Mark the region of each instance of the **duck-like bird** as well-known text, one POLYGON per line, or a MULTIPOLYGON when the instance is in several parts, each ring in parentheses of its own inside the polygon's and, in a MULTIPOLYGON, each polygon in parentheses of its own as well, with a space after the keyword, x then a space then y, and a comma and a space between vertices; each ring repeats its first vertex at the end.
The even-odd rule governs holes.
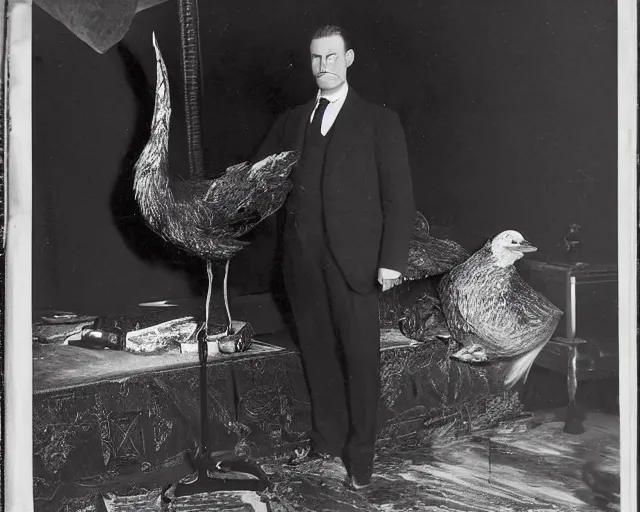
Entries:
POLYGON ((454 340, 462 344, 462 348, 452 356, 465 362, 478 362, 508 360, 508 369, 504 384, 509 388, 522 379, 525 381, 536 357, 551 337, 563 313, 548 300, 523 281, 513 264, 526 253, 537 250, 516 231, 509 230, 499 234, 463 263, 444 276, 439 286, 439 292, 446 321, 454 340))
POLYGON ((280 208, 291 188, 289 175, 298 158, 297 152, 290 151, 270 156, 251 166, 245 163, 232 166, 221 176, 214 180, 194 179, 187 181, 170 180, 168 169, 168 146, 171 109, 168 74, 154 34, 153 39, 157 64, 156 100, 150 138, 135 166, 134 173, 134 190, 144 218, 149 227, 166 240, 206 260, 209 283, 205 314, 205 328, 207 328, 212 284, 212 260, 226 260, 224 286, 224 296, 228 320, 227 333, 232 333, 232 324, 227 295, 227 279, 230 259, 250 242, 239 239, 264 219, 280 208))

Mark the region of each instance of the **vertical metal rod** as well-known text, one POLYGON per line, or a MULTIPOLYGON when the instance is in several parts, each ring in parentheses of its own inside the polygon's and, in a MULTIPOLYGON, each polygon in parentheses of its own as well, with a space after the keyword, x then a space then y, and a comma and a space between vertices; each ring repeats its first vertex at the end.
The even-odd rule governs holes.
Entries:
POLYGON ((233 334, 233 327, 228 298, 228 277, 230 262, 229 258, 225 265, 225 273, 223 285, 224 290, 223 288, 225 306, 227 315, 228 323, 227 330, 227 334, 233 334))
POLYGON ((576 277, 569 271, 567 275, 567 339, 568 343, 567 382, 567 386, 569 401, 567 409, 564 432, 575 434, 579 434, 584 432, 584 428, 580 414, 575 401, 578 383, 577 376, 577 367, 578 347, 576 343, 576 322, 577 318, 576 303, 576 277))
POLYGON ((208 420, 207 387, 207 370, 208 348, 206 329, 199 333, 198 343, 199 341, 200 371, 200 448, 201 454, 204 460, 208 460, 209 441, 208 420))
POLYGON ((571 271, 567 274, 566 287, 566 337, 569 342, 574 340, 576 333, 576 277, 571 275, 571 271))
POLYGON ((210 308, 210 304, 212 289, 212 282, 213 278, 212 269, 212 263, 210 259, 207 259, 206 264, 208 280, 208 288, 206 301, 205 308, 205 327, 204 329, 207 336, 208 336, 209 320, 210 308))
MULTIPOLYGON (((568 330, 567 337, 569 342, 575 343, 576 329, 576 277, 569 274, 567 282, 568 286, 567 308, 569 313, 568 320, 568 330)), ((567 381, 570 404, 574 402, 577 388, 577 347, 574 345, 570 347, 568 355, 568 362, 567 381)))

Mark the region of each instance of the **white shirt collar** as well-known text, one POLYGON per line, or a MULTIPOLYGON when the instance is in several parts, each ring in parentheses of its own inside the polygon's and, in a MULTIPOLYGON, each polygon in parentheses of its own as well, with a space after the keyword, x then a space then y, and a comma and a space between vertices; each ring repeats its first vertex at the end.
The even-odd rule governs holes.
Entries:
POLYGON ((337 91, 325 95, 321 95, 321 90, 318 91, 316 103, 317 103, 321 96, 326 98, 330 103, 334 103, 338 101, 345 101, 348 91, 348 84, 346 81, 341 88, 337 91))

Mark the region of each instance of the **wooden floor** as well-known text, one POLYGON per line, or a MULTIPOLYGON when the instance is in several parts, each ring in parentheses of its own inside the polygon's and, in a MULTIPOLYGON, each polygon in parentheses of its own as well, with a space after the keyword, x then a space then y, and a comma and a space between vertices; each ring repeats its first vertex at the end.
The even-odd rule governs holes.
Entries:
POLYGON ((280 460, 271 459, 260 461, 273 482, 272 490, 262 495, 250 492, 233 492, 187 498, 174 498, 171 504, 160 504, 158 488, 143 495, 126 497, 108 496, 98 510, 211 510, 292 512, 353 511, 413 511, 520 512, 619 511, 619 432, 617 416, 601 413, 588 413, 585 421, 586 433, 577 435, 563 433, 563 410, 538 413, 485 432, 479 432, 443 446, 397 446, 378 452, 372 486, 364 492, 353 492, 344 485, 344 469, 335 464, 315 462, 295 468, 288 467, 280 460))

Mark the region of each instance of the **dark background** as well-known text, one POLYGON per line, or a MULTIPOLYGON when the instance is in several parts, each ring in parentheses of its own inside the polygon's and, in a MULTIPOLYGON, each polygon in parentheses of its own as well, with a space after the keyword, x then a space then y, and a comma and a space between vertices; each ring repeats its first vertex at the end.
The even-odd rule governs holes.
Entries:
MULTIPOLYGON (((471 251, 503 229, 516 229, 541 249, 535 258, 554 261, 565 258, 563 237, 570 222, 581 224, 581 259, 590 263, 617 261, 617 123, 616 4, 614 0, 536 0, 372 1, 334 0, 329 2, 224 0, 199 2, 205 95, 203 106, 206 159, 211 175, 250 157, 276 117, 283 109, 307 100, 315 91, 308 64, 308 35, 321 23, 337 23, 351 31, 357 59, 349 72, 349 82, 364 98, 393 108, 401 115, 409 147, 417 206, 434 225, 448 227, 451 236, 471 251)), ((154 30, 170 74, 173 112, 170 151, 172 172, 184 175, 187 171, 181 88, 177 2, 168 2, 138 14, 123 42, 100 56, 36 6, 33 11, 34 307, 70 309, 105 315, 142 301, 195 296, 203 293, 204 264, 162 243, 142 225, 131 190, 131 170, 147 139, 154 101, 155 63, 151 35, 154 30)), ((254 245, 232 263, 231 284, 239 294, 267 290, 274 247, 274 234, 263 228, 254 245)))

